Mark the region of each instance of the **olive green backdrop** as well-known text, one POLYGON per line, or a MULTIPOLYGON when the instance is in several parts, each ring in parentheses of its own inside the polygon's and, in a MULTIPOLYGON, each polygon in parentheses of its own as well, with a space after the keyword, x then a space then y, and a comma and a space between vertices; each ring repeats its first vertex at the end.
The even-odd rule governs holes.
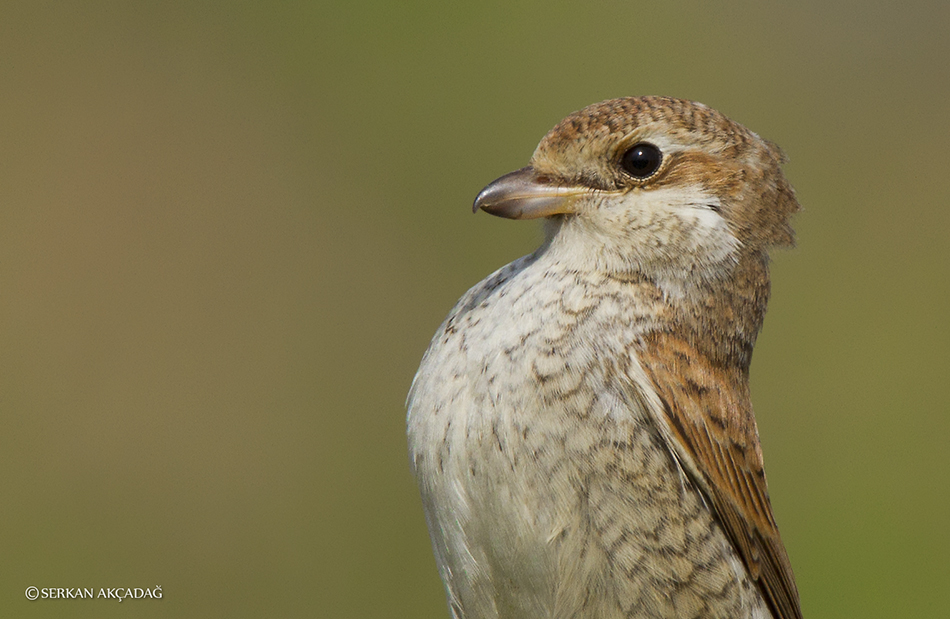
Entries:
POLYGON ((703 101, 783 146, 791 159, 786 169, 806 210, 796 220, 799 248, 775 256, 772 306, 753 363, 753 390, 775 510, 797 574, 806 618, 947 618, 950 605, 950 416, 948 410, 950 175, 950 2, 708 3, 166 2, 0 2, 0 617, 212 617, 447 618, 443 597, 404 447, 404 398, 427 341, 456 299, 477 280, 537 245, 538 225, 470 214, 470 202, 485 183, 525 164, 539 138, 565 114, 600 99, 631 94, 666 94, 703 101), (25 600, 26 587, 149 587, 162 585, 162 600, 25 600))

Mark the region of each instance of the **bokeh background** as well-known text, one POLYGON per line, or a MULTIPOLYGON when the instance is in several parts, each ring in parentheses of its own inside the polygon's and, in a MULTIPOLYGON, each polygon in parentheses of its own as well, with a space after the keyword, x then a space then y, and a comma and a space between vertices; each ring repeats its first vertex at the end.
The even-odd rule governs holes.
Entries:
POLYGON ((471 200, 485 183, 525 164, 539 138, 565 114, 603 98, 636 94, 666 94, 703 101, 784 147, 804 211, 797 219, 799 247, 774 257, 774 297, 753 365, 753 390, 775 509, 797 576, 806 618, 947 617, 950 607, 950 421, 948 410, 950 175, 950 3, 865 1, 776 3, 492 2, 0 2, 0 617, 212 617, 443 618, 447 615, 404 445, 404 397, 429 338, 459 295, 494 269, 535 248, 539 226, 470 214, 471 200), (162 587, 163 600, 25 600, 29 587, 162 587))

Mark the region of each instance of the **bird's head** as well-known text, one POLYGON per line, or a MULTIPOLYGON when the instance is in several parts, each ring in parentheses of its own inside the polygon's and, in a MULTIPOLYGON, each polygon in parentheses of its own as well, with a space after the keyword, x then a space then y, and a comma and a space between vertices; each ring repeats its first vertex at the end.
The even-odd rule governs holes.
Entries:
POLYGON ((603 101, 569 115, 543 138, 527 167, 497 179, 478 195, 474 208, 511 219, 549 218, 549 251, 557 252, 565 260, 608 271, 635 271, 678 289, 685 283, 727 278, 744 255, 764 256, 766 247, 793 244, 789 217, 800 208, 780 168, 785 158, 779 148, 703 104, 665 97, 633 97, 603 101))

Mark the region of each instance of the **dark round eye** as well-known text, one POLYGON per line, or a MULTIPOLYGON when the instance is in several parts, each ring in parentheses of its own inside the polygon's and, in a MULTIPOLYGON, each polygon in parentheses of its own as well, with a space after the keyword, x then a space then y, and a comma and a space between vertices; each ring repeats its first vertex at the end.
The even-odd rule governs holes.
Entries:
POLYGON ((621 160, 621 164, 623 168, 628 174, 637 179, 646 179, 657 171, 662 161, 662 155, 658 148, 649 143, 638 143, 625 152, 621 160))

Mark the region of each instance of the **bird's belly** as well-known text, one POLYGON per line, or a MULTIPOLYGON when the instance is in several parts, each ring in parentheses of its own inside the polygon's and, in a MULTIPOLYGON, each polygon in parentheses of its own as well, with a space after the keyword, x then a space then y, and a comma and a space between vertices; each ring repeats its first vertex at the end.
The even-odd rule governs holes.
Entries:
POLYGON ((451 599, 467 618, 509 617, 513 619, 552 616, 557 574, 557 549, 553 542, 562 526, 562 516, 567 510, 565 493, 570 492, 570 479, 576 477, 559 438, 552 444, 545 444, 556 431, 539 420, 540 404, 533 396, 520 396, 516 401, 489 389, 488 381, 477 377, 474 385, 455 385, 452 377, 440 377, 439 384, 456 386, 456 395, 431 408, 432 413, 410 422, 410 441, 416 474, 420 483, 436 554, 451 599))
MULTIPOLYGON (((576 615, 562 613, 567 607, 580 607, 590 580, 603 580, 608 562, 590 522, 590 489, 600 463, 594 455, 617 441, 626 442, 636 428, 647 429, 643 411, 619 388, 614 363, 584 353, 567 337, 556 351, 571 349, 575 360, 548 351, 531 355, 532 336, 515 335, 514 342, 500 341, 497 333, 484 343, 473 342, 469 332, 465 364, 435 354, 420 370, 423 382, 416 386, 410 421, 410 445, 441 572, 458 617, 521 619, 576 615)), ((614 615, 599 613, 605 619, 614 615)))

